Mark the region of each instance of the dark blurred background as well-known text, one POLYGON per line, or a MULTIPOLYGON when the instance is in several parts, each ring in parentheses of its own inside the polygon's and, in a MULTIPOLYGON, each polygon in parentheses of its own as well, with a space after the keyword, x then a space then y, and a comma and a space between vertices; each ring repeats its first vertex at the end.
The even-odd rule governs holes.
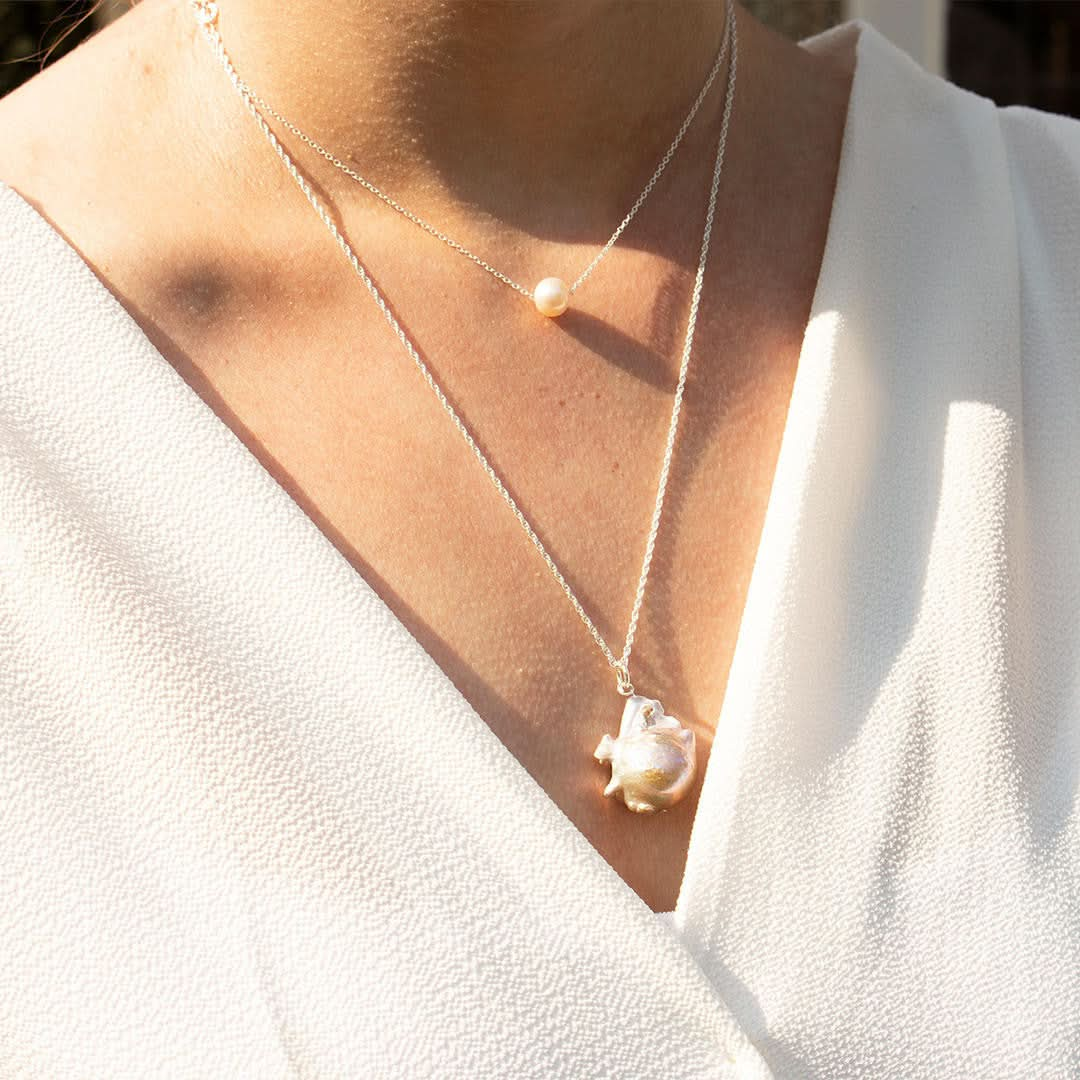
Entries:
MULTIPOLYGON (((755 16, 796 41, 852 17, 865 18, 928 69, 1001 104, 1023 104, 1080 117, 1080 0, 740 0, 755 16)), ((101 26, 129 9, 129 0, 0 0, 0 96, 63 54, 101 26)), ((677 5, 679 0, 653 0, 677 5)))

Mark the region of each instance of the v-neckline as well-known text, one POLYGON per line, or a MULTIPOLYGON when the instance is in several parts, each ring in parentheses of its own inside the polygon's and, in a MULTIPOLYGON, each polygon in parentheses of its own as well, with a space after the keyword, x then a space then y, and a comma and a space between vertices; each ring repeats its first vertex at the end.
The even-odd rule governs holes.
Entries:
MULTIPOLYGON (((807 323, 803 336, 762 529, 751 572, 746 600, 742 611, 730 667, 728 688, 721 703, 712 752, 700 779, 699 804, 691 829, 683 873, 675 908, 652 913, 678 921, 685 906, 688 882, 704 830, 701 809, 707 787, 717 782, 718 768, 714 766, 718 741, 722 740, 733 674, 753 675, 752 667, 747 669, 747 626, 770 622, 769 613, 757 610, 769 594, 762 586, 762 579, 773 572, 762 553, 786 547, 791 537, 777 536, 778 493, 790 490, 786 479, 796 463, 802 447, 795 445, 796 434, 813 437, 801 420, 807 406, 807 357, 824 349, 823 335, 839 331, 832 319, 821 329, 821 318, 831 313, 828 292, 833 279, 829 269, 836 258, 837 207, 846 188, 851 150, 849 135, 863 80, 863 44, 876 33, 871 25, 856 18, 799 42, 801 48, 834 43, 854 49, 854 67, 841 142, 838 168, 824 246, 807 323)), ((416 649, 418 660, 441 678, 463 712, 492 737, 500 751, 516 763, 525 784, 534 787, 536 796, 558 811, 585 844, 593 844, 487 724, 441 666, 377 592, 232 429, 178 372, 75 246, 19 192, 0 179, 0 186, 14 193, 51 234, 57 236, 90 273, 92 286, 116 317, 128 323, 128 332, 135 335, 144 351, 191 394, 195 408, 203 410, 234 439, 236 452, 254 461, 285 500, 300 513, 333 554, 347 563, 354 581, 387 620, 399 628, 416 649)), ((609 870, 640 903, 645 903, 604 859, 609 870)))

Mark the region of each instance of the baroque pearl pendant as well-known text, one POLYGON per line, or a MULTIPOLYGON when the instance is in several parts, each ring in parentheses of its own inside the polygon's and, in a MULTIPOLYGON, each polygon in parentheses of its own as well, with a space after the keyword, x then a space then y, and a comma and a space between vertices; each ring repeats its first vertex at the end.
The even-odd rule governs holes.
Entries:
POLYGON ((611 763, 612 776, 604 791, 606 797, 618 792, 626 806, 634 812, 649 813, 665 810, 682 799, 692 785, 696 769, 695 732, 683 727, 677 719, 665 714, 659 701, 632 693, 626 700, 618 736, 603 735, 594 755, 597 760, 611 763))
POLYGON ((547 277, 540 281, 533 290, 533 299, 538 310, 547 317, 556 317, 560 315, 566 310, 569 300, 569 290, 565 282, 557 277, 547 277))

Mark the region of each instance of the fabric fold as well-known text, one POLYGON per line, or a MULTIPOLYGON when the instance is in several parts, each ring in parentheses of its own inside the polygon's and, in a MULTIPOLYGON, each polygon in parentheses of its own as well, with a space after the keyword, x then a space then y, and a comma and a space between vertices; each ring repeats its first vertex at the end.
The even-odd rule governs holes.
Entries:
POLYGON ((505 748, 399 620, 241 442, 172 368, 74 250, 10 187, 0 185, 0 502, 3 531, 0 860, 2 866, 0 1013, 20 1019, 0 1030, 0 1071, 43 1076, 158 1075, 764 1078, 772 1075, 683 945, 622 880, 505 748))
POLYGON ((779 1077, 1075 1077, 1080 1069, 1080 893, 1077 599, 1080 585, 1077 334, 1080 247, 1075 226, 1080 123, 1022 108, 1005 109, 927 73, 866 26, 858 42, 862 78, 849 115, 833 220, 796 393, 804 408, 786 434, 713 752, 724 763, 706 776, 676 925, 779 1077), (1032 203, 1039 205, 1039 229, 1022 220, 1032 203))

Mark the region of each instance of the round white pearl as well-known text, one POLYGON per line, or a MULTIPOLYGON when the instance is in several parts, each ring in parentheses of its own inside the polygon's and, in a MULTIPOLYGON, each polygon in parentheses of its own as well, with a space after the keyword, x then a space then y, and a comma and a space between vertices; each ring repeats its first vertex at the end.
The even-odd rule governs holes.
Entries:
POLYGON ((565 282, 557 277, 549 277, 540 281, 534 288, 533 296, 536 307, 542 314, 548 317, 555 317, 562 314, 567 309, 569 298, 569 291, 565 282))

